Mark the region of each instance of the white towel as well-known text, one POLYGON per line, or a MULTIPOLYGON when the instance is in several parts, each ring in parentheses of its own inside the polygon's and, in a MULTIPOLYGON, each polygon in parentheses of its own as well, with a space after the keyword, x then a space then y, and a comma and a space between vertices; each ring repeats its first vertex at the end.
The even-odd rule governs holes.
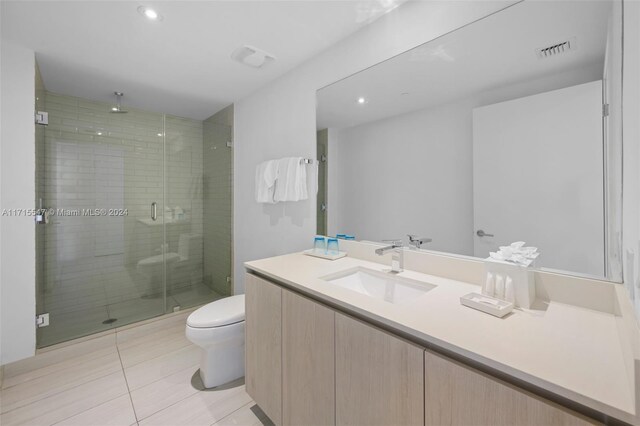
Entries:
POLYGON ((272 204, 276 202, 274 199, 275 183, 278 176, 278 168, 279 162, 275 160, 271 160, 260 163, 256 168, 255 183, 255 198, 258 203, 270 203, 272 204))
POLYGON ((306 169, 306 165, 301 157, 290 157, 278 160, 278 176, 275 188, 274 200, 277 202, 308 200, 306 169))
POLYGON ((279 171, 279 160, 268 160, 266 165, 264 175, 264 179, 266 184, 271 190, 275 190, 275 184, 278 177, 279 171))

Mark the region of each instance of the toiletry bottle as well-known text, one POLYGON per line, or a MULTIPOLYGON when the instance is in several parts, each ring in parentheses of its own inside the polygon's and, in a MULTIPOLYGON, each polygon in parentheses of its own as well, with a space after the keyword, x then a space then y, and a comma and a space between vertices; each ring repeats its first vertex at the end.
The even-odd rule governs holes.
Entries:
POLYGON ((184 211, 180 206, 176 206, 174 210, 175 219, 178 220, 184 220, 184 211))
POLYGON ((495 290, 495 278, 493 273, 489 272, 486 275, 486 281, 484 286, 482 290, 482 294, 492 297, 494 296, 495 290))
POLYGON ((514 284, 512 279, 510 275, 506 277, 505 286, 505 295, 504 299, 507 301, 515 304, 515 293, 514 284))
POLYGON ((504 299, 505 293, 505 279, 503 275, 501 274, 496 274, 495 283, 495 293, 494 297, 505 300, 504 299))

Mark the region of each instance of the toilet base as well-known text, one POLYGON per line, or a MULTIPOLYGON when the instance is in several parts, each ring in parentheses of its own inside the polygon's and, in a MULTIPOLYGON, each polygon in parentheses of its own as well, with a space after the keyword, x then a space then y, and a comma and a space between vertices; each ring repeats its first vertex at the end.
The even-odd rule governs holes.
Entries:
POLYGON ((202 350, 199 374, 205 388, 213 388, 232 381, 244 376, 244 339, 236 345, 225 347, 214 347, 202 350))

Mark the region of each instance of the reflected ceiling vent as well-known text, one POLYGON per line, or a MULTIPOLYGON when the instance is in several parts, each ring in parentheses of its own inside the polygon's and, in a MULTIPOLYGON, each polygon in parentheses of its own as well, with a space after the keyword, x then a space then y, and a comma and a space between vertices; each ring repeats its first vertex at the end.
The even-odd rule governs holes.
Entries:
POLYGON ((536 53, 539 58, 546 58, 559 55, 577 49, 576 37, 572 37, 571 39, 554 44, 550 46, 545 47, 536 49, 536 53))
POLYGON ((255 68, 263 68, 275 60, 275 56, 253 46, 246 45, 234 50, 231 56, 234 60, 248 66, 255 68))

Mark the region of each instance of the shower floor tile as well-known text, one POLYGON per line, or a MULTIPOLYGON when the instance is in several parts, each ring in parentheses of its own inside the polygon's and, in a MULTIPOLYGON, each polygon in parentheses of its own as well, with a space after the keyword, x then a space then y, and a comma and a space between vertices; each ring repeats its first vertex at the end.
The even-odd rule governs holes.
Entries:
POLYGON ((170 288, 165 302, 163 294, 147 294, 150 287, 149 279, 142 276, 133 268, 118 268, 111 271, 67 280, 59 280, 46 291, 44 301, 44 312, 50 313, 50 326, 38 330, 38 346, 43 347, 119 327, 158 316, 170 311, 179 306, 181 310, 211 302, 223 297, 202 283, 197 283, 179 288, 170 288))
POLYGON ((192 310, 187 310, 138 324, 115 328, 111 334, 74 342, 67 342, 41 350, 34 357, 5 366, 3 388, 0 392, 2 407, 0 422, 3 426, 23 424, 34 425, 170 425, 174 426, 198 424, 207 425, 273 425, 246 393, 243 379, 212 390, 203 390, 198 374, 198 349, 184 338, 184 329, 186 318, 192 310))
POLYGON ((161 315, 165 313, 164 298, 159 297, 154 299, 149 299, 139 298, 127 300, 117 303, 109 304, 107 307, 110 319, 116 319, 116 326, 124 325, 152 317, 161 315))

